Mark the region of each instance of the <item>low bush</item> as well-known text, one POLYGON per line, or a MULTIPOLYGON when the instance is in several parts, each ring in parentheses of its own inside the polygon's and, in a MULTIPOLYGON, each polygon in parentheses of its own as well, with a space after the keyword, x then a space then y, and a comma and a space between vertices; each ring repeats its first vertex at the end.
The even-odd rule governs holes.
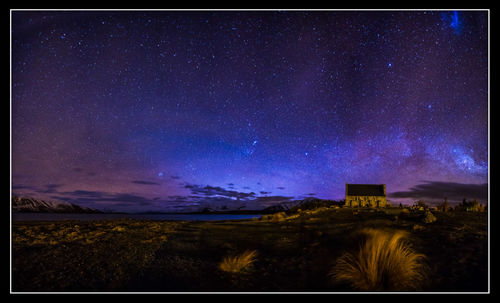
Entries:
POLYGON ((225 272, 234 273, 239 273, 247 269, 254 262, 257 255, 257 250, 247 250, 241 254, 236 256, 232 256, 224 258, 222 262, 219 265, 219 269, 225 272))
POLYGON ((354 253, 347 252, 337 259, 336 264, 330 273, 334 282, 341 283, 346 283, 356 290, 367 291, 403 291, 419 289, 425 277, 425 267, 422 261, 426 257, 422 254, 416 253, 409 245, 405 238, 408 233, 401 231, 390 231, 367 228, 362 231, 363 239, 358 252, 354 253))
POLYGON ((426 211, 423 217, 422 222, 425 223, 431 223, 437 221, 437 218, 433 215, 431 211, 426 211))
POLYGON ((476 200, 471 201, 467 201, 464 199, 461 204, 458 204, 455 208, 455 210, 461 211, 478 212, 486 212, 487 209, 485 205, 480 203, 476 200))
POLYGON ((412 209, 417 210, 428 210, 429 208, 429 206, 423 201, 419 200, 419 201, 414 202, 414 204, 412 208, 412 209))

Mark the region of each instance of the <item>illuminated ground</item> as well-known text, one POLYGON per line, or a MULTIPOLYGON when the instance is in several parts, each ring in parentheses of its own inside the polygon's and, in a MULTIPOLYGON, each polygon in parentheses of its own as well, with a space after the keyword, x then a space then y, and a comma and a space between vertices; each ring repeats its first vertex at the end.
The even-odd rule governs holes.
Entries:
POLYGON ((191 292, 202 291, 312 291, 353 291, 348 286, 332 283, 327 275, 337 259, 343 252, 355 249, 358 243, 354 233, 364 227, 407 230, 410 234, 409 241, 415 250, 427 256, 428 278, 420 290, 427 291, 487 291, 488 257, 487 213, 457 212, 433 212, 438 221, 426 224, 422 222, 422 212, 400 213, 401 209, 355 211, 344 208, 326 208, 314 211, 305 211, 288 217, 276 215, 260 220, 195 222, 118 220, 104 221, 13 222, 12 230, 12 291, 187 291, 191 292), (218 266, 223 258, 248 250, 257 250, 256 261, 242 272, 230 274, 220 270, 218 266))

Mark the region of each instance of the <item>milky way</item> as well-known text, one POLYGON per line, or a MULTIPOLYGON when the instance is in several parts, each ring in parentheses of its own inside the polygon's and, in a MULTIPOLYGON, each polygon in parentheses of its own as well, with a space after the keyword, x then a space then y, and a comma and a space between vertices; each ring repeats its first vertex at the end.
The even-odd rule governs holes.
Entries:
MULTIPOLYGON (((345 183, 385 183, 391 201, 411 200, 423 185, 450 185, 458 191, 449 196, 461 198, 460 188, 488 184, 488 11, 54 11, 12 11, 11 62, 12 194, 67 201, 101 209, 133 211, 148 210, 191 210, 206 206, 250 209, 311 196, 328 199, 343 199, 345 183)), ((442 199, 438 191, 422 197, 442 199)))

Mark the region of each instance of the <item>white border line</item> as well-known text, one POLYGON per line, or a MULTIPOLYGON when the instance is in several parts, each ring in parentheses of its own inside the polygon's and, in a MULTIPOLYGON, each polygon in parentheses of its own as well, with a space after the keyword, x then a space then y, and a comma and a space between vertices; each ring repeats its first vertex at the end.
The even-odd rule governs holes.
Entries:
POLYGON ((490 194, 490 109, 490 9, 10 9, 10 123, 10 170, 11 174, 10 179, 10 247, 10 294, 363 294, 446 294, 490 294, 491 289, 490 252, 490 215, 491 211, 490 194), (379 12, 388 11, 486 11, 488 16, 488 101, 488 203, 487 207, 488 211, 488 291, 484 292, 383 292, 91 292, 13 292, 12 289, 12 11, 45 11, 49 12, 56 11, 93 11, 114 11, 118 12, 123 11, 148 11, 152 12, 159 11, 381 11, 379 12))

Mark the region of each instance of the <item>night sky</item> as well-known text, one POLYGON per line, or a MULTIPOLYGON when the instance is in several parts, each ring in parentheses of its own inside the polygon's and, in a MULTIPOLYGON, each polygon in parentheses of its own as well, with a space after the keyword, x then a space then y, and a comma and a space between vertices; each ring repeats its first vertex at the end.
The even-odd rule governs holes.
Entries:
POLYGON ((419 199, 461 201, 463 197, 488 202, 488 11, 11 11, 11 138, 12 194, 69 202, 102 210, 129 211, 167 210, 178 211, 196 210, 205 207, 236 209, 258 209, 281 202, 313 197, 328 199, 344 199, 345 182, 386 184, 390 201, 408 203, 419 199))

